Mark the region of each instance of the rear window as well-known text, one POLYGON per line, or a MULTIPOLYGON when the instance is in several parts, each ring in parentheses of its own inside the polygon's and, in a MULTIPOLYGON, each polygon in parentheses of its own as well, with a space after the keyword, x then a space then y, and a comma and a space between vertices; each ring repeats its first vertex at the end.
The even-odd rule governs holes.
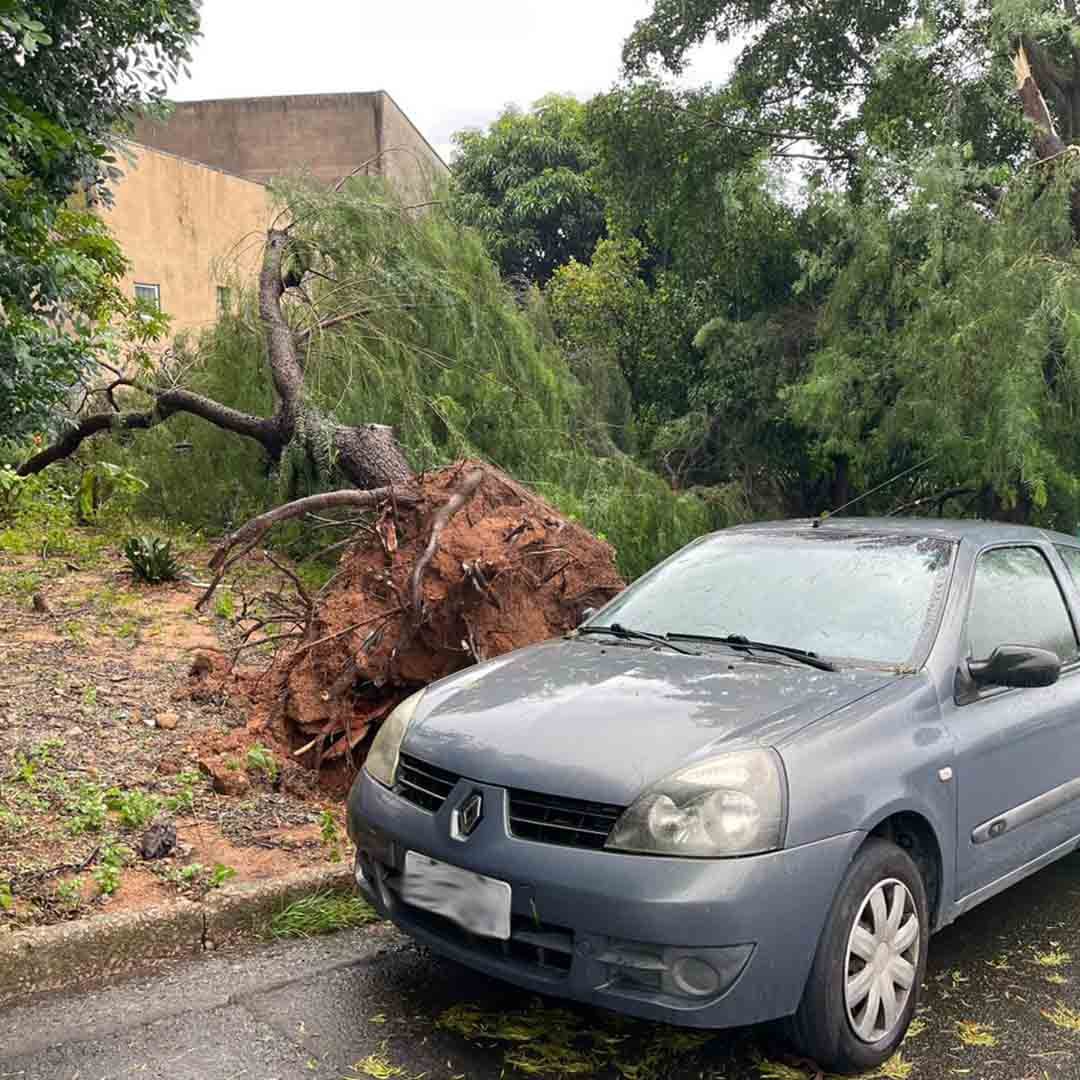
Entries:
POLYGON ((659 633, 690 633, 714 636, 743 635, 750 639, 813 651, 824 657, 889 665, 921 664, 936 632, 956 544, 946 539, 916 535, 849 533, 824 531, 724 533, 692 546, 631 587, 603 612, 602 623, 618 622, 635 629, 659 633))

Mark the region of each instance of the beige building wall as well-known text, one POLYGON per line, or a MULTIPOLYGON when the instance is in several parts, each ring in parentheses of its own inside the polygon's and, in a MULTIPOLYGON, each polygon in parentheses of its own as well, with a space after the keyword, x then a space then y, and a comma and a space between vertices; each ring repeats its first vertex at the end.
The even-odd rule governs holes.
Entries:
POLYGON ((115 206, 100 211, 132 266, 123 284, 128 295, 134 295, 136 283, 159 286, 161 309, 172 317, 171 332, 202 330, 216 322, 219 300, 218 285, 235 289, 238 283, 249 284, 257 274, 264 236, 274 212, 268 189, 263 185, 181 157, 133 144, 134 164, 125 168, 125 177, 114 185, 115 206))
POLYGON ((320 94, 178 102, 168 119, 160 123, 146 117, 136 123, 135 138, 144 144, 202 162, 263 183, 276 176, 306 173, 327 185, 368 163, 364 171, 396 180, 410 194, 429 191, 431 179, 447 174, 447 167, 427 141, 384 90, 364 93, 320 94))

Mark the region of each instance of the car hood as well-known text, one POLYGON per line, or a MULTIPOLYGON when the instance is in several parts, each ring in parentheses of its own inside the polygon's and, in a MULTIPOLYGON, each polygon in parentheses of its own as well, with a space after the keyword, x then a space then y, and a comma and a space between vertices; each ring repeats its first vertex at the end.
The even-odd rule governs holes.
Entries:
POLYGON ((710 647, 702 656, 687 656, 672 651, 579 639, 551 641, 512 653, 436 683, 427 690, 404 740, 404 752, 476 781, 627 806, 645 787, 692 759, 717 750, 776 744, 808 724, 895 681, 892 673, 863 669, 827 672, 789 662, 762 662, 710 647))

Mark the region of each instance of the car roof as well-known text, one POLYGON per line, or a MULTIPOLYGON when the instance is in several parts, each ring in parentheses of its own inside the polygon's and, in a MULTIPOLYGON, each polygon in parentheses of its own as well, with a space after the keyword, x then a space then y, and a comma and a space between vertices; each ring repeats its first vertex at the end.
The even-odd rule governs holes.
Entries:
POLYGON ((821 535, 861 533, 872 534, 902 534, 937 537, 954 541, 967 541, 976 546, 1005 541, 1043 540, 1056 544, 1068 544, 1080 547, 1080 537, 1030 526, 976 519, 957 519, 894 517, 832 517, 825 519, 804 518, 744 524, 712 534, 719 537, 733 532, 814 531, 821 535))

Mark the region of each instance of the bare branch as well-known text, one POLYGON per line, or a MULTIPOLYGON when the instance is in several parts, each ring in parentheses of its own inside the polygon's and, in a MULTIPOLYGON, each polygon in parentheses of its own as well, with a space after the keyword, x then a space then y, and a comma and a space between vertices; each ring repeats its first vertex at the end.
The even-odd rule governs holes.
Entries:
POLYGON ((58 440, 23 463, 17 473, 22 476, 33 475, 55 462, 73 454, 86 439, 101 433, 129 430, 145 430, 158 425, 177 413, 196 415, 218 427, 257 440, 272 454, 280 447, 276 427, 271 420, 249 415, 187 390, 171 389, 157 395, 152 408, 142 411, 96 413, 84 417, 65 432, 58 440))
MULTIPOLYGON (((341 506, 360 507, 373 506, 390 497, 391 487, 382 487, 367 490, 345 489, 302 498, 285 504, 252 519, 224 540, 211 559, 209 565, 211 569, 217 569, 224 563, 232 549, 239 545, 257 541, 273 526, 283 521, 312 512, 318 512, 341 506)), ((394 495, 400 502, 411 506, 417 504, 418 496, 414 493, 396 491, 394 495)))
POLYGON ((433 521, 428 543, 421 557, 417 560, 411 576, 410 586, 413 617, 418 624, 421 619, 423 602, 422 591, 422 578, 425 570, 437 550, 440 535, 448 522, 468 501, 482 482, 484 475, 482 470, 474 469, 467 477, 436 515, 433 521))

